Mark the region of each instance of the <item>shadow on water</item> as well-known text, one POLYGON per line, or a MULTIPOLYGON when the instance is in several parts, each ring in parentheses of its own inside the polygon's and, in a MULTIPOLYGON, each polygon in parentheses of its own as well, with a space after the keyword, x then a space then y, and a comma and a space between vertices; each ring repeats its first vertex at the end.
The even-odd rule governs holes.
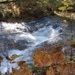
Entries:
POLYGON ((4 28, 1 21, 0 24, 0 52, 4 52, 3 51, 7 50, 7 43, 10 41, 7 40, 7 36, 4 31, 4 28))

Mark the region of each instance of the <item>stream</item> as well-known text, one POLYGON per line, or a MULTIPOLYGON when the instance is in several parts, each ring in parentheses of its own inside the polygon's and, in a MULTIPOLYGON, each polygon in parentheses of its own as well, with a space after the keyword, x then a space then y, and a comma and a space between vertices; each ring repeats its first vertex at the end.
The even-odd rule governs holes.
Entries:
POLYGON ((36 21, 32 21, 27 23, 23 22, 19 23, 15 22, 17 23, 11 23, 1 22, 0 25, 0 43, 1 41, 0 46, 0 56, 3 57, 3 61, 1 63, 0 70, 2 74, 5 74, 8 70, 11 74, 12 70, 12 67, 18 69, 19 67, 16 62, 21 61, 26 61, 26 63, 30 65, 30 64, 34 64, 33 61, 32 56, 34 55, 34 51, 38 48, 42 47, 46 45, 51 45, 59 41, 60 40, 62 40, 62 37, 61 37, 64 30, 67 25, 63 25, 63 22, 62 24, 60 18, 53 18, 45 17, 41 19, 36 21), (10 59, 12 55, 16 55, 14 54, 18 55, 22 55, 21 56, 16 58, 17 59, 15 59, 11 61, 16 63, 10 63, 10 61, 6 59, 6 57, 7 55, 10 59))

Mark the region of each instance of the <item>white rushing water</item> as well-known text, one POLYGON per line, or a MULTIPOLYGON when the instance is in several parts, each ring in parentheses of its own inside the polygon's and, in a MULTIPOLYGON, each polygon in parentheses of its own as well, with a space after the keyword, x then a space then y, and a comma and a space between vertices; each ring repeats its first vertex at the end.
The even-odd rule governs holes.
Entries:
MULTIPOLYGON (((51 43, 58 42, 56 41, 61 40, 61 37, 58 35, 62 34, 58 31, 63 28, 59 27, 58 27, 54 29, 52 26, 53 25, 47 25, 49 26, 45 25, 41 27, 37 29, 39 30, 37 30, 32 32, 32 33, 27 30, 31 28, 25 24, 27 23, 10 23, 2 22, 0 25, 1 27, 2 25, 3 31, 0 32, 0 34, 5 33, 7 33, 8 34, 7 38, 10 39, 14 39, 16 41, 21 40, 25 40, 29 43, 28 46, 29 44, 28 48, 24 49, 25 50, 13 49, 8 51, 7 53, 9 58, 11 58, 11 56, 15 54, 18 55, 23 55, 19 57, 14 60, 11 61, 14 62, 12 61, 16 62, 20 61, 23 60, 21 61, 26 61, 28 64, 33 63, 32 58, 33 52, 35 48, 36 50, 36 46, 41 44, 42 43, 47 41, 47 42, 51 43), (10 34, 15 34, 13 35, 9 35, 10 34), (26 29, 26 33, 25 31, 26 29)), ((15 63, 10 63, 10 61, 5 58, 6 57, 1 54, 2 58, 3 56, 3 61, 1 63, 0 70, 2 74, 3 74, 7 72, 9 69, 9 72, 12 72, 12 67, 15 68, 19 68, 17 64, 15 63)), ((50 22, 49 20, 47 23, 50 22)))

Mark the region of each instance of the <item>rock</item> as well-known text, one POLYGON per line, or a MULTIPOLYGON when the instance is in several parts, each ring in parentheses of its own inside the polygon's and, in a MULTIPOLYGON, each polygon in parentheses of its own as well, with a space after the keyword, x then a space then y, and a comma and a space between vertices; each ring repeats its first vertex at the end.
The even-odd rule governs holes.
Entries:
POLYGON ((1 12, 0 13, 0 23, 3 19, 3 16, 1 12))
POLYGON ((55 29, 60 26, 56 24, 51 27, 54 29, 55 29))
POLYGON ((28 42, 25 40, 21 40, 14 42, 14 39, 13 41, 8 43, 8 48, 11 49, 15 48, 16 49, 22 50, 27 48, 28 46, 28 42))
POLYGON ((64 31, 61 29, 60 28, 59 33, 62 33, 64 31))
POLYGON ((8 12, 5 14, 5 18, 8 19, 6 18, 11 18, 12 17, 12 13, 8 12))
POLYGON ((1 12, 0 13, 0 18, 3 18, 3 16, 1 12))

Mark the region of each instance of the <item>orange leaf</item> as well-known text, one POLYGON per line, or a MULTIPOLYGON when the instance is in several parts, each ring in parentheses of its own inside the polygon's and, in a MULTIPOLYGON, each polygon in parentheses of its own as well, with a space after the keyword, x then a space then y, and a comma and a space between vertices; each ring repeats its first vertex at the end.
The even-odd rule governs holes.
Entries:
POLYGON ((19 70, 17 70, 13 68, 12 69, 12 75, 19 75, 19 70))
POLYGON ((55 72, 53 68, 51 66, 48 71, 47 69, 46 75, 55 75, 55 72))
POLYGON ((66 60, 61 52, 58 52, 54 54, 52 52, 51 57, 51 59, 53 64, 62 64, 66 62, 66 60))
POLYGON ((20 69, 18 70, 12 68, 12 73, 13 71, 12 75, 32 75, 32 71, 28 69, 28 65, 22 61, 17 64, 20 66, 20 69))
POLYGON ((24 65, 25 66, 29 66, 24 62, 26 61, 21 61, 17 63, 19 65, 17 66, 21 66, 20 67, 24 65))
POLYGON ((33 57, 35 67, 39 67, 50 66, 52 64, 50 56, 48 54, 44 54, 42 51, 38 50, 33 57))
POLYGON ((50 52, 52 53, 56 53, 61 51, 62 49, 62 45, 54 45, 53 47, 52 45, 50 52))
POLYGON ((75 63, 66 63, 68 64, 63 64, 62 66, 61 75, 75 75, 75 63))

